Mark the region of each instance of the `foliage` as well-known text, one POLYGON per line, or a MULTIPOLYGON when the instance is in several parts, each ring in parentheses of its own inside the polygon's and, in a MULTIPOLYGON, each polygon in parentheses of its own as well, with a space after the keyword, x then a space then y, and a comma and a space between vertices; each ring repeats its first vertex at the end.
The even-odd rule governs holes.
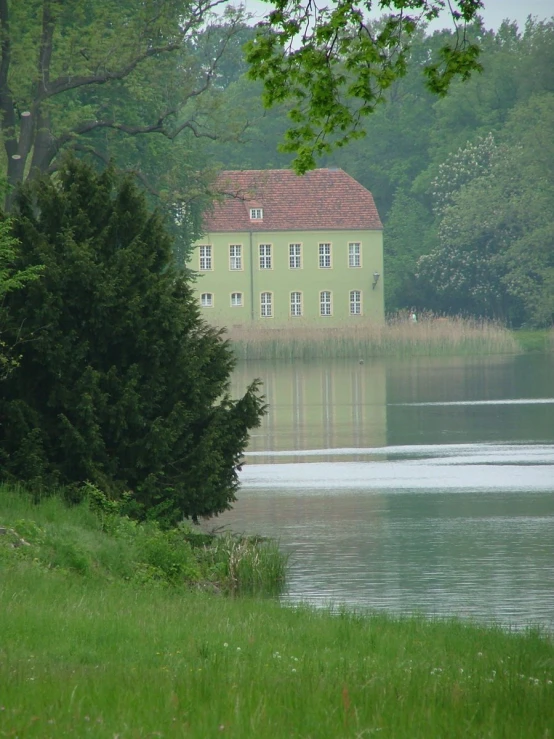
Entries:
POLYGON ((247 443, 249 429, 257 425, 264 409, 255 381, 238 401, 228 397, 228 380, 235 359, 219 331, 202 322, 189 280, 174 269, 171 257, 172 244, 158 215, 149 213, 143 197, 129 179, 119 182, 109 170, 99 176, 83 163, 69 161, 54 182, 46 180, 23 187, 16 204, 13 233, 21 243, 18 270, 44 264, 43 277, 6 297, 10 324, 5 331, 9 341, 19 334, 34 340, 21 342, 21 364, 1 387, 0 455, 3 475, 33 481, 35 485, 80 483, 88 479, 116 498, 132 490, 132 515, 173 523, 185 516, 195 518, 226 510, 234 499, 238 483, 235 468, 247 443))
POLYGON ((503 130, 504 145, 497 145, 492 136, 467 146, 451 157, 439 170, 439 176, 433 186, 439 221, 438 230, 439 246, 427 255, 421 257, 417 265, 421 275, 442 298, 442 308, 451 311, 466 310, 474 314, 511 321, 516 325, 549 326, 554 319, 554 234, 551 215, 554 208, 554 150, 551 143, 554 132, 554 93, 544 93, 533 97, 513 110, 503 130))
POLYGON ((226 0, 155 0, 138 4, 129 0, 73 0, 69 3, 56 0, 2 0, 0 7, 0 27, 2 42, 0 49, 0 127, 5 155, 4 168, 9 189, 6 205, 11 208, 14 187, 23 180, 57 170, 64 154, 69 150, 103 167, 111 160, 120 171, 134 173, 152 201, 167 214, 169 227, 180 221, 174 232, 182 259, 201 230, 201 212, 210 200, 209 188, 213 170, 202 153, 202 142, 219 138, 227 140, 238 135, 243 124, 233 122, 233 109, 224 103, 218 66, 228 48, 236 54, 244 27, 241 12, 229 8, 223 16, 214 14, 226 0))
POLYGON ((419 310, 428 304, 428 296, 424 294, 415 277, 417 261, 421 255, 428 253, 432 244, 432 234, 429 227, 433 217, 421 202, 413 196, 400 191, 395 198, 389 216, 384 236, 385 300, 389 312, 400 310, 408 304, 419 310))
POLYGON ((16 337, 10 346, 3 339, 3 327, 6 319, 4 305, 4 299, 9 293, 20 289, 30 282, 39 278, 42 271, 42 265, 35 265, 18 271, 14 266, 18 251, 19 243, 11 234, 12 223, 7 219, 0 221, 0 380, 5 379, 18 364, 17 348, 20 340, 16 337))
POLYGON ((441 307, 450 312, 459 312, 465 308, 471 313, 491 318, 506 318, 506 292, 502 283, 503 270, 501 252, 508 238, 508 234, 499 234, 497 221, 493 214, 502 209, 506 193, 494 190, 496 183, 496 171, 494 164, 508 154, 498 149, 493 137, 489 135, 486 139, 471 143, 453 154, 439 168, 439 173, 432 185, 435 207, 439 217, 437 248, 419 258, 417 266, 420 279, 430 285, 442 298, 441 307), (471 209, 468 200, 474 205, 471 209))
MULTIPOLYGON (((273 9, 262 23, 256 39, 247 44, 247 59, 251 66, 250 76, 264 82, 264 101, 269 106, 291 99, 294 104, 289 114, 292 124, 286 135, 284 149, 295 153, 294 167, 300 174, 315 166, 315 158, 332 150, 333 137, 339 136, 335 143, 340 146, 364 133, 359 126, 361 119, 374 111, 386 90, 407 72, 410 43, 420 23, 436 18, 445 3, 428 0, 391 0, 379 3, 380 9, 393 11, 379 23, 371 23, 353 0, 337 0, 331 6, 320 8, 303 0, 272 0, 273 9)), ((478 0, 459 0, 453 4, 452 15, 459 32, 455 43, 447 42, 440 47, 435 58, 425 63, 423 69, 429 89, 440 95, 445 95, 454 77, 468 79, 472 73, 481 69, 478 59, 479 47, 468 39, 466 28, 476 17, 482 3, 478 0)), ((374 3, 369 0, 364 5, 365 11, 370 12, 374 3)))

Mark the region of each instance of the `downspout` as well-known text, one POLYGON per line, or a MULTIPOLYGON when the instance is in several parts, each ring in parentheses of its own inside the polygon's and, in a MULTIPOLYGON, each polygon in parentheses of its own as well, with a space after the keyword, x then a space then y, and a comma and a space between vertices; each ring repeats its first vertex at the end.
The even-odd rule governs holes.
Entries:
POLYGON ((250 285, 251 307, 251 321, 254 322, 254 270, 253 263, 253 235, 252 231, 249 231, 250 260, 250 285))

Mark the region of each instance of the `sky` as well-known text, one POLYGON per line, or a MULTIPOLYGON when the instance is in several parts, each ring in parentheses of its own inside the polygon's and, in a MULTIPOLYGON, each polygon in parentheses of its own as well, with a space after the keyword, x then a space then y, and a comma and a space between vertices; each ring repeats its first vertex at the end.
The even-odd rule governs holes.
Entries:
MULTIPOLYGON (((481 12, 486 28, 497 29, 504 19, 515 20, 520 27, 524 26, 526 18, 531 15, 540 19, 548 19, 554 16, 554 0, 483 0, 485 7, 481 12)), ((267 12, 270 5, 259 0, 246 0, 246 8, 259 19, 267 12)), ((446 13, 442 20, 434 23, 430 30, 451 26, 446 13)), ((324 4, 323 0, 320 4, 324 4)))

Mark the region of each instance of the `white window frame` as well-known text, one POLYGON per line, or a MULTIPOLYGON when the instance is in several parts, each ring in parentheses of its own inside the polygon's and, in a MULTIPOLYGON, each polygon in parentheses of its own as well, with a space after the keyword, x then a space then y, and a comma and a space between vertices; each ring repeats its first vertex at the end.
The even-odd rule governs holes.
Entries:
POLYGON ((290 317, 301 317, 303 314, 303 296, 301 291, 291 291, 289 303, 290 307, 290 317))
POLYGON ((263 220, 263 209, 261 208, 250 208, 250 219, 253 220, 263 220))
POLYGON ((349 297, 350 315, 362 315, 362 290, 350 290, 349 297))
POLYGON ((202 293, 200 299, 201 307, 206 308, 212 308, 214 305, 214 300, 213 293, 207 292, 206 293, 202 293))
POLYGON ((259 270, 268 269, 272 269, 272 244, 259 244, 259 270))
POLYGON ((332 268, 332 246, 330 242, 319 243, 318 253, 319 257, 318 265, 320 269, 328 269, 332 268))
POLYGON ((289 243, 289 269, 302 269, 302 243, 289 243))
POLYGON ((242 244, 229 244, 229 271, 243 271, 242 260, 242 244))
POLYGON ((199 245, 199 271, 213 271, 213 254, 212 245, 205 244, 207 245, 199 245))
POLYGON ((332 291, 326 290, 319 292, 319 315, 322 317, 327 317, 332 315, 332 291), (324 301, 324 296, 327 298, 324 301))
POLYGON ((273 293, 269 291, 265 291, 260 293, 260 316, 263 318, 273 318, 273 293))
POLYGON ((230 296, 230 306, 233 307, 243 307, 244 304, 243 299, 243 293, 241 292, 233 292, 230 296))
POLYGON ((361 242, 349 242, 348 247, 348 268, 359 268, 362 266, 361 255, 361 242))

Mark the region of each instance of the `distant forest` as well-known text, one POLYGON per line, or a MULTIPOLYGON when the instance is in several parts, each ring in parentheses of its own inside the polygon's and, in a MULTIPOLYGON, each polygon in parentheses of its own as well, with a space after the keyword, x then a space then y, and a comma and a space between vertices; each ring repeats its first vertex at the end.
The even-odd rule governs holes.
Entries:
MULTIPOLYGON (((318 166, 340 166, 373 193, 384 225, 386 306, 388 312, 409 308, 498 319, 514 327, 551 325, 554 313, 554 22, 529 19, 523 28, 506 20, 496 32, 474 24, 470 33, 482 49, 483 72, 467 82, 455 82, 445 98, 438 98, 425 89, 421 66, 452 32, 421 33, 412 47, 407 76, 394 82, 375 112, 364 120, 364 136, 320 160, 318 166)), ((229 44, 218 68, 218 85, 225 90, 225 106, 219 110, 240 133, 226 141, 221 138, 202 147, 207 165, 242 169, 288 167, 293 157, 278 150, 288 123, 286 107, 263 110, 260 84, 249 80, 240 45, 252 37, 255 30, 245 25, 229 44)))

